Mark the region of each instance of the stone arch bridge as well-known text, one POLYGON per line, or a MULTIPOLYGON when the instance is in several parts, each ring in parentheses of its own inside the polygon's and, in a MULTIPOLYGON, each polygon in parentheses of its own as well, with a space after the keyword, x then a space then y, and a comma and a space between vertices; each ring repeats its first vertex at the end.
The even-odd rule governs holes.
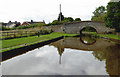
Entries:
POLYGON ((97 33, 109 33, 114 31, 114 30, 104 26, 104 22, 92 21, 83 21, 79 22, 67 23, 63 25, 63 31, 66 33, 74 34, 78 34, 86 27, 91 27, 95 29, 97 33))

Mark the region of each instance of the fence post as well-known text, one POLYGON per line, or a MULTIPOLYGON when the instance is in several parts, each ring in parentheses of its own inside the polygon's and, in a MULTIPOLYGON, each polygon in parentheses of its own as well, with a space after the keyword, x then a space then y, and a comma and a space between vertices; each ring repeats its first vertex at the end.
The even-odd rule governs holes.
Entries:
POLYGON ((22 30, 21 32, 21 38, 22 36, 22 30))
POLYGON ((8 31, 7 33, 7 39, 8 37, 8 31))
POLYGON ((14 38, 16 36, 14 31, 14 38))
POLYGON ((27 36, 27 30, 26 32, 26 38, 27 36))

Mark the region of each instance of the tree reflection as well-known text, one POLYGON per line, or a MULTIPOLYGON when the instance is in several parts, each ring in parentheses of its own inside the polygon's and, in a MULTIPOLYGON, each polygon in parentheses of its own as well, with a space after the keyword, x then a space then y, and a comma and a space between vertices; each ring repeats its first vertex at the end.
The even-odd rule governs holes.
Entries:
POLYGON ((61 64, 61 57, 64 51, 64 48, 60 47, 57 47, 58 52, 60 57, 59 58, 59 64, 61 64))
POLYGON ((102 51, 94 51, 93 54, 97 59, 101 61, 105 60, 106 64, 106 70, 108 73, 108 74, 112 76, 113 75, 120 75, 120 44, 115 44, 117 45, 110 46, 105 49, 102 51))
POLYGON ((112 77, 112 75, 120 75, 120 44, 116 44, 102 39, 97 39, 91 36, 85 35, 77 38, 66 38, 62 40, 56 42, 51 45, 55 46, 57 49, 60 57, 59 60, 59 64, 61 64, 61 58, 64 51, 64 48, 69 48, 79 50, 89 51, 93 51, 93 53, 92 53, 94 57, 98 59, 100 61, 105 61, 106 65, 106 72, 108 72, 108 74, 112 77))

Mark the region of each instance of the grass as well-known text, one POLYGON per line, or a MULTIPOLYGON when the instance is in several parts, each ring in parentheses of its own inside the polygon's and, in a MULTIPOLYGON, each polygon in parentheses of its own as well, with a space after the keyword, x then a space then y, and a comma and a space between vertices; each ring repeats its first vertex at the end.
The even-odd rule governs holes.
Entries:
POLYGON ((113 39, 120 40, 120 36, 113 34, 98 34, 95 32, 83 32, 86 34, 91 34, 95 36, 104 37, 113 39))
POLYGON ((78 34, 72 34, 58 33, 52 33, 50 34, 44 35, 40 35, 40 37, 36 36, 27 37, 19 38, 12 39, 8 40, 2 40, 2 49, 6 49, 1 51, 2 52, 12 49, 21 47, 23 47, 19 45, 24 45, 26 43, 29 45, 35 43, 44 41, 48 40, 62 36, 74 36, 78 34), (9 48, 7 49, 4 48, 9 48), (11 47, 13 48, 10 48, 11 47))
MULTIPOLYGON (((5 52, 5 51, 13 49, 18 48, 25 46, 24 44, 27 43, 27 45, 35 44, 36 43, 45 41, 56 38, 62 36, 72 36, 70 37, 75 36, 79 34, 73 34, 59 33, 52 33, 50 34, 44 35, 40 35, 40 37, 36 36, 25 37, 12 39, 6 40, 4 40, 0 41, 0 45, 2 45, 2 48, 0 48, 1 49, 4 49, 0 51, 1 52, 5 52)), ((93 34, 95 36, 105 37, 115 39, 120 40, 120 36, 118 37, 117 35, 111 34, 97 34, 94 32, 90 32, 90 34, 93 34)))
POLYGON ((111 38, 114 39, 120 40, 120 36, 112 34, 97 34, 98 36, 111 38))

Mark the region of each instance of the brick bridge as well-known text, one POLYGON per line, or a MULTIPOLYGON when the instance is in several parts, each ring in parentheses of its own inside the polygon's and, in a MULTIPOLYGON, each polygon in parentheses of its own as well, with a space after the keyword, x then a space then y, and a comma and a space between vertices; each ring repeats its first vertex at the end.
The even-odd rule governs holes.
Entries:
POLYGON ((63 25, 63 30, 65 33, 76 34, 77 33, 78 35, 81 31, 82 33, 82 30, 86 27, 91 27, 95 29, 97 33, 108 33, 113 32, 113 30, 109 28, 104 26, 104 22, 92 21, 83 21, 79 22, 67 23, 63 25))

